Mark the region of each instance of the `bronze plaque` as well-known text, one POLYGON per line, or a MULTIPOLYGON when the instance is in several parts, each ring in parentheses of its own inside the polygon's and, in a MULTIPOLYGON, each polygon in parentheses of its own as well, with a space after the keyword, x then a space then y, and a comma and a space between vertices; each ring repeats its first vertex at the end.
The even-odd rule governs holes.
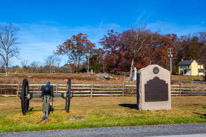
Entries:
POLYGON ((153 72, 154 74, 158 74, 159 73, 159 69, 160 68, 157 67, 153 68, 153 72))
POLYGON ((157 77, 155 77, 151 80, 147 81, 147 83, 145 85, 145 102, 149 102, 162 101, 168 101, 168 84, 163 80, 161 80, 157 77))

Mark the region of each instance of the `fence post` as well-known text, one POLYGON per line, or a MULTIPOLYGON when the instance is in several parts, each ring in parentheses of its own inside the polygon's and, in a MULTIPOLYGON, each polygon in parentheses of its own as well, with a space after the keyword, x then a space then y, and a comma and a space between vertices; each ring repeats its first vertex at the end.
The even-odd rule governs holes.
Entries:
POLYGON ((56 94, 58 90, 58 83, 56 83, 56 94))
POLYGON ((122 96, 124 96, 124 92, 125 86, 123 82, 122 87, 122 96))
POLYGON ((6 86, 5 95, 7 95, 7 84, 6 86))
POLYGON ((92 97, 93 85, 93 81, 91 84, 91 92, 90 96, 92 97))
POLYGON ((181 82, 179 85, 179 96, 181 96, 181 82))
POLYGON ((18 87, 17 92, 17 98, 19 95, 20 87, 20 83, 19 81, 18 85, 17 89, 18 87))

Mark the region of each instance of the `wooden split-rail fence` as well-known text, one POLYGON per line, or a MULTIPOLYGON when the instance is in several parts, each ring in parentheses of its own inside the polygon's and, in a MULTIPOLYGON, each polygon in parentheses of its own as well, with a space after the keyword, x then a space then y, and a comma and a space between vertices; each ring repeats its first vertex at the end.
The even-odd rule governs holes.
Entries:
MULTIPOLYGON (((75 96, 89 96, 93 97, 100 96, 136 96, 136 85, 131 85, 123 83, 121 84, 96 84, 93 83, 89 84, 72 84, 71 90, 74 97, 75 96)), ((196 84, 172 84, 171 87, 171 94, 174 96, 193 96, 202 95, 202 96, 206 95, 206 85, 196 84)), ((19 84, 0 84, 0 96, 19 96, 21 93, 21 83, 17 83, 19 84)), ((54 92, 66 92, 67 85, 65 84, 61 84, 55 83, 57 84, 50 84, 54 86, 53 87, 54 92)), ((31 92, 36 93, 41 92, 41 86, 45 84, 29 84, 30 93, 31 92)))

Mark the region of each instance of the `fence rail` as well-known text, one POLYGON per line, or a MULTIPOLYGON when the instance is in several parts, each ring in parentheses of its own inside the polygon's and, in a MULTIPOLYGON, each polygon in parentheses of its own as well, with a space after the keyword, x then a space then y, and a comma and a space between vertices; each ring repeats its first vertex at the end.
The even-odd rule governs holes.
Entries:
POLYGON ((171 93, 175 95, 183 96, 187 96, 202 95, 206 95, 206 85, 194 84, 187 85, 183 84, 174 84, 176 85, 171 85, 171 93))
MULTIPOLYGON (((96 84, 90 83, 92 84, 72 84, 71 90, 74 96, 92 96, 90 97, 97 96, 136 96, 136 85, 129 85, 124 83, 120 84, 96 84)), ((171 87, 171 94, 174 96, 189 96, 202 95, 206 95, 206 85, 200 85, 192 84, 188 85, 182 84, 172 84, 171 87)), ((21 83, 17 83, 19 84, 0 84, 0 96, 19 96, 21 92, 21 83)), ((54 92, 66 92, 67 84, 61 84, 55 83, 57 84, 50 84, 53 86, 54 92)), ((41 92, 41 86, 45 84, 29 84, 30 92, 37 93, 41 92)))

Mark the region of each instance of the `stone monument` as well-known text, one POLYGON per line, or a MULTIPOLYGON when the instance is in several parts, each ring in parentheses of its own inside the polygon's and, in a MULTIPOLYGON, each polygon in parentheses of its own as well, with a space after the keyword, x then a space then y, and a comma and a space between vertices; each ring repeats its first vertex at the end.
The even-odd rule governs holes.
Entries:
POLYGON ((90 73, 93 74, 93 70, 92 68, 90 73))
POLYGON ((138 68, 134 67, 134 74, 132 80, 135 81, 136 81, 137 77, 137 69, 138 68))
POLYGON ((139 110, 154 110, 171 109, 171 101, 170 82, 170 72, 167 70, 158 65, 150 65, 146 67, 141 69, 137 72, 137 106, 139 110))

